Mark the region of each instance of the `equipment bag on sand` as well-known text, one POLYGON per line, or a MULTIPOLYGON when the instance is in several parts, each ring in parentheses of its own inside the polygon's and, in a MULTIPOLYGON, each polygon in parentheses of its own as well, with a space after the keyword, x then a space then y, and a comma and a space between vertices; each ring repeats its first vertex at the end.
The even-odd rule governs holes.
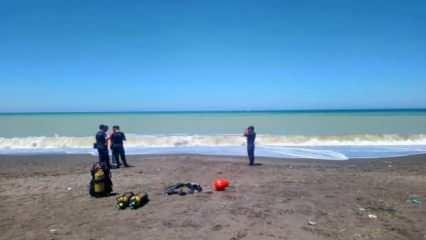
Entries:
POLYGON ((112 183, 110 170, 102 163, 96 163, 92 166, 91 173, 92 179, 91 179, 89 188, 89 192, 92 197, 104 197, 109 196, 112 192, 112 183))

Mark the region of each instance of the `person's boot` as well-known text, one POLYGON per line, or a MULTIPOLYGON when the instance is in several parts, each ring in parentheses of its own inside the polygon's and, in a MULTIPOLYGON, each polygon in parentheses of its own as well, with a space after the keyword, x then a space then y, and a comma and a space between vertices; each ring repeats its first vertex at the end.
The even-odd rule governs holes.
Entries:
POLYGON ((124 167, 129 168, 130 167, 134 167, 130 165, 129 165, 126 160, 123 160, 123 163, 124 167))
POLYGON ((117 161, 116 163, 116 167, 119 168, 120 168, 122 164, 121 165, 120 161, 117 161))

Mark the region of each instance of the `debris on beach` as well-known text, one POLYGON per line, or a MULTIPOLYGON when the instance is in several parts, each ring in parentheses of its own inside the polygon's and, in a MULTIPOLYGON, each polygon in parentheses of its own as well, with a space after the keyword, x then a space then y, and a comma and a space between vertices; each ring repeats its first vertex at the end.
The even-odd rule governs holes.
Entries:
POLYGON ((69 187, 68 186, 67 191, 72 191, 72 189, 73 188, 69 187))
POLYGON ((356 234, 354 234, 353 237, 356 238, 362 238, 362 235, 358 233, 356 234))
POLYGON ((318 224, 314 221, 310 220, 309 222, 308 220, 308 225, 313 226, 317 225, 318 224))
POLYGON ((423 200, 420 196, 414 195, 410 195, 407 201, 407 202, 417 205, 421 205, 423 201, 423 200))
POLYGON ((204 193, 211 194, 213 193, 213 189, 209 187, 206 187, 203 191, 204 193))
POLYGON ((376 220, 378 218, 377 215, 371 214, 369 214, 368 217, 373 220, 376 220))

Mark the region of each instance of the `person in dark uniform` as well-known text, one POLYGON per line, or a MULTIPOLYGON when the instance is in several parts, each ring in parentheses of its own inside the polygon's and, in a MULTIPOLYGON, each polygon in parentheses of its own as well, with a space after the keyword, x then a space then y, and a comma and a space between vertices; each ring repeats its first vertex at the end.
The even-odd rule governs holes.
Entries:
POLYGON ((124 141, 126 141, 126 137, 124 133, 120 131, 120 127, 116 125, 117 126, 113 126, 113 132, 110 137, 111 147, 113 157, 113 161, 118 169, 121 165, 120 161, 120 157, 123 163, 124 167, 129 167, 131 166, 127 164, 124 147, 124 141))
POLYGON ((254 126, 249 126, 245 131, 244 135, 247 139, 247 149, 249 161, 249 165, 251 166, 254 166, 255 162, 255 144, 256 134, 254 126))
POLYGON ((108 141, 107 130, 108 132, 108 126, 106 125, 101 124, 99 127, 99 131, 97 133, 95 137, 96 139, 95 147, 98 151, 99 163, 104 163, 107 168, 111 170, 111 166, 109 158, 108 141))

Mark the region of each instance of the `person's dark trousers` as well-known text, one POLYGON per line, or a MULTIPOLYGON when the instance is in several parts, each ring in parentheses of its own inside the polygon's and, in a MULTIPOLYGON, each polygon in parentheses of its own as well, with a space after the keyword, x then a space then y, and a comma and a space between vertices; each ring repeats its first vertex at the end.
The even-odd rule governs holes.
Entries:
POLYGON ((252 167, 253 166, 255 162, 255 146, 253 145, 248 145, 247 150, 248 151, 249 163, 252 167))
POLYGON ((112 154, 112 164, 116 166, 116 167, 120 167, 121 165, 119 159, 119 153, 117 153, 117 150, 113 148, 111 148, 112 154))
POLYGON ((113 158, 114 162, 118 168, 121 164, 120 163, 120 157, 124 166, 128 166, 126 159, 124 147, 113 147, 112 150, 113 158))
POLYGON ((99 162, 104 163, 108 169, 112 169, 111 168, 109 157, 109 153, 107 148, 98 148, 98 152, 99 162))

